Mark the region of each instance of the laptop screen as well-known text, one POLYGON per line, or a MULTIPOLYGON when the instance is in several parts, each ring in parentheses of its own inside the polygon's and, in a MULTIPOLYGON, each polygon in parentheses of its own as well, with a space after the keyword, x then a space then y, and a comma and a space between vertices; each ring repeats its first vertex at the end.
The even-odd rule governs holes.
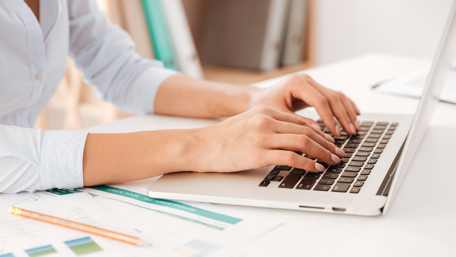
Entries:
POLYGON ((431 69, 426 81, 426 85, 411 128, 404 146, 401 158, 399 162, 398 167, 389 192, 389 196, 384 208, 384 213, 389 208, 407 172, 425 134, 440 98, 441 93, 456 53, 456 2, 455 2, 450 13, 449 17, 435 56, 434 57, 431 69))

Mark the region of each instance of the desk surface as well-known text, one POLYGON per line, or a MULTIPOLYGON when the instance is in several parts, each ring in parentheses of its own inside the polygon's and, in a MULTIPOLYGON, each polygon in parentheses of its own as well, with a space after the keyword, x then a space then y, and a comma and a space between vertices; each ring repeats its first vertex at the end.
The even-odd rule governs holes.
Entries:
MULTIPOLYGON (((390 211, 387 215, 376 217, 364 217, 344 215, 245 207, 235 207, 253 212, 263 216, 277 217, 286 221, 283 225, 255 241, 269 248, 280 250, 285 254, 307 256, 456 256, 455 232, 456 228, 456 194, 453 190, 456 179, 456 168, 450 166, 450 160, 456 156, 456 150, 454 146, 456 142, 456 105, 440 103, 429 128, 390 211)), ((355 101, 363 112, 414 113, 419 101, 416 99, 390 95, 374 92, 370 87, 378 82, 395 77, 408 72, 428 67, 431 63, 427 60, 378 54, 371 54, 307 70, 305 71, 325 86, 343 91, 355 101)), ((178 128, 193 128, 215 124, 215 120, 203 120, 150 115, 152 116, 136 116, 88 129, 89 133, 109 133, 178 128)), ((281 78, 277 78, 255 84, 260 87, 267 87, 281 78)), ((146 185, 155 179, 133 182, 138 185, 146 185)), ((305 110, 301 114, 305 115, 312 110, 305 110)))

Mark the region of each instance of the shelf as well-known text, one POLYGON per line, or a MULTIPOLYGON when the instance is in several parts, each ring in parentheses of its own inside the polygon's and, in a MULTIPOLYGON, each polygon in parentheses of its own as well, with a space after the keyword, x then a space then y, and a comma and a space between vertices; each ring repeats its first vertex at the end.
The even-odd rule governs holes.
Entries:
POLYGON ((204 75, 204 79, 211 81, 243 85, 255 83, 261 81, 272 78, 296 72, 313 67, 314 66, 312 62, 304 62, 297 65, 292 66, 284 67, 268 72, 263 72, 241 69, 232 68, 226 67, 203 65, 202 67, 204 75))

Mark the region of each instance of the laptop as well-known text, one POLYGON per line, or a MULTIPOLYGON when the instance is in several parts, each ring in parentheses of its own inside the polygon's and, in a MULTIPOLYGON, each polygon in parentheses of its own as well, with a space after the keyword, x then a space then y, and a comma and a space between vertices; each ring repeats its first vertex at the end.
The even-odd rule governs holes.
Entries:
MULTIPOLYGON (((338 213, 371 216, 385 214, 391 206, 426 131, 433 114, 456 51, 456 4, 454 4, 431 68, 421 100, 415 115, 369 114, 360 116, 361 130, 354 137, 344 133, 339 137, 335 137, 336 145, 344 150, 346 154, 341 163, 335 166, 325 165, 325 172, 315 173, 287 166, 270 166, 259 169, 242 171, 234 173, 195 173, 189 172, 168 174, 161 177, 148 187, 148 194, 153 197, 189 201, 299 210, 338 213)), ((319 120, 324 132, 329 134, 323 123, 319 120)))

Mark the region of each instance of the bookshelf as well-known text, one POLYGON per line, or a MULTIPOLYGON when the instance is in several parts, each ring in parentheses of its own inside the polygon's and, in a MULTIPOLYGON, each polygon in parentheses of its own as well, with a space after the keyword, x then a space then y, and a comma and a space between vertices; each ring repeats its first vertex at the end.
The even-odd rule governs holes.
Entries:
MULTIPOLYGON (((265 72, 236 68, 210 65, 202 62, 202 68, 205 80, 245 85, 287 74, 314 67, 316 63, 315 52, 315 45, 316 39, 315 30, 316 26, 315 21, 315 0, 308 0, 308 6, 306 11, 307 17, 307 25, 304 32, 306 33, 303 53, 302 62, 296 65, 291 66, 281 67, 272 71, 265 72)), ((200 54, 203 43, 204 28, 206 21, 208 6, 211 0, 182 0, 193 37, 197 50, 200 54)))

